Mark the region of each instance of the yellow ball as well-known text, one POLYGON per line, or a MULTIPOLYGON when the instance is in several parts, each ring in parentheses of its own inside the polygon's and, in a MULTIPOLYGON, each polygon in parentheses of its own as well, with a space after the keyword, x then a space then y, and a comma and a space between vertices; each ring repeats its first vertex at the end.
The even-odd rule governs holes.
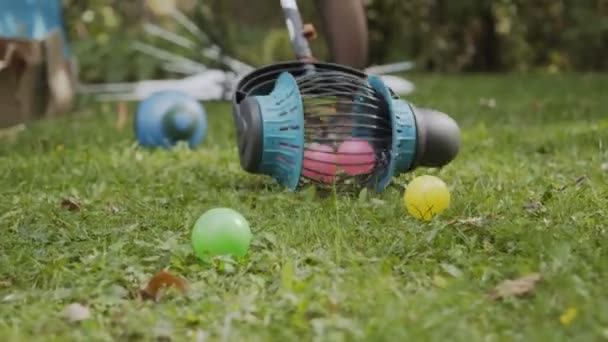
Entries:
POLYGON ((414 178, 408 185, 404 194, 404 203, 409 214, 418 219, 428 221, 448 208, 450 204, 450 194, 447 186, 440 178, 428 175, 414 178))

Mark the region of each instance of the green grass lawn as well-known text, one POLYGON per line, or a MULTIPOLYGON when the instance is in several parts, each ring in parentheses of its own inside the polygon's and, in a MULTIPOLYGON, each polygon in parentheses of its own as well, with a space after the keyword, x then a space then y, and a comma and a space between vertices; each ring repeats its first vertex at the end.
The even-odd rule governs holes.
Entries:
POLYGON ((608 341, 608 173, 601 168, 608 160, 608 75, 530 76, 415 76, 418 91, 409 98, 417 105, 438 108, 456 117, 463 131, 463 151, 453 163, 442 170, 421 170, 400 177, 383 193, 320 195, 310 191, 291 193, 278 186, 270 178, 246 174, 239 165, 229 104, 208 104, 210 127, 207 140, 198 150, 148 151, 137 148, 130 127, 116 131, 114 106, 87 105, 76 118, 35 123, 14 140, 0 140, 0 341, 151 340, 171 336, 174 341, 194 341, 205 333, 209 341, 346 341, 354 340, 377 341, 512 341, 608 341), (220 258, 208 264, 196 260, 189 245, 192 225, 199 215, 212 207, 232 207, 248 218, 255 236, 249 254, 241 260, 220 258), (402 205, 403 189, 414 175, 437 174, 452 188, 452 206, 433 222, 421 223, 408 216, 402 205), (131 296, 162 268, 187 279, 192 289, 187 297, 171 291, 157 303, 135 300, 131 296), (528 296, 496 301, 488 299, 488 292, 502 281, 534 272, 541 273, 542 279, 528 296), (60 313, 70 302, 89 306, 91 319, 76 323, 67 322, 60 313), (61 208, 61 201, 73 197, 82 205, 78 212, 61 208), (561 323, 560 315, 575 308, 577 315, 561 323), (481 98, 496 100, 494 109, 480 104, 481 98))

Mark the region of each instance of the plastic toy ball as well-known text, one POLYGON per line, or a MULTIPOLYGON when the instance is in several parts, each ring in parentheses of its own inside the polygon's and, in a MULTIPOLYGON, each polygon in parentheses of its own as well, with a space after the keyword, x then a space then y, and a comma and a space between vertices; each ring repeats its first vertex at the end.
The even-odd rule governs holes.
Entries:
POLYGON ((194 253, 198 258, 203 259, 209 256, 226 255, 231 255, 239 257, 243 256, 247 253, 252 239, 252 235, 249 224, 245 218, 239 213, 234 210, 227 208, 216 208, 208 211, 199 217, 194 226, 192 234, 192 244, 194 253))
POLYGON ((370 173, 374 168, 376 161, 374 148, 368 142, 364 140, 353 139, 345 141, 339 146, 337 151, 338 155, 338 163, 341 169, 345 171, 348 174, 353 176, 357 175, 370 173))
POLYGON ((206 113, 202 105, 195 99, 184 93, 177 91, 164 91, 155 93, 147 98, 139 104, 135 117, 135 131, 139 144, 145 147, 171 147, 182 141, 187 142, 190 148, 197 147, 205 137, 207 129, 207 122, 206 113))
POLYGON ((410 182, 404 194, 404 203, 406 208, 410 215, 420 220, 428 221, 448 208, 450 204, 450 193, 446 184, 440 178, 428 175, 417 177, 410 182))
POLYGON ((302 174, 305 176, 315 180, 327 183, 333 182, 337 172, 335 152, 331 146, 315 143, 305 150, 302 168, 302 174))

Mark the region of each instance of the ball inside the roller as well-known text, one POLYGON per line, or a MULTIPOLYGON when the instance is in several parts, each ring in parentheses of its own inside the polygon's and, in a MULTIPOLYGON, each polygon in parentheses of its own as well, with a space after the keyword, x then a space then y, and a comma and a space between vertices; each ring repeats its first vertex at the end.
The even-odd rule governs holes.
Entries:
POLYGON ((192 245, 195 255, 200 258, 204 259, 209 256, 226 255, 243 256, 247 253, 252 239, 252 235, 248 221, 239 213, 233 209, 225 208, 216 208, 208 211, 199 217, 194 226, 192 233, 192 245))
POLYGON ((336 155, 333 148, 328 145, 313 143, 305 150, 302 168, 302 175, 308 178, 322 182, 329 183, 333 182, 337 172, 336 159, 336 155))
POLYGON ((373 170, 376 162, 376 158, 374 149, 368 141, 359 139, 346 140, 338 146, 337 154, 338 164, 340 169, 344 170, 347 174, 355 176, 355 175, 368 174, 373 170))
POLYGON ((449 207, 451 198, 449 190, 446 184, 441 179, 429 175, 425 175, 414 178, 408 185, 404 194, 404 203, 406 208, 410 215, 420 220, 428 221, 449 207))

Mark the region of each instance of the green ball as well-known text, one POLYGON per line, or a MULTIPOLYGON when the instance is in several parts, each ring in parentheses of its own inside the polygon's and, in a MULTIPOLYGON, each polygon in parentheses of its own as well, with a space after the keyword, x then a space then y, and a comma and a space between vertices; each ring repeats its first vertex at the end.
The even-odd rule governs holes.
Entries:
POLYGON ((251 242, 252 236, 249 224, 245 218, 240 213, 228 208, 216 208, 208 211, 199 217, 194 226, 192 234, 192 244, 195 255, 199 258, 204 259, 209 256, 218 255, 225 255, 244 256, 249 248, 251 242))

